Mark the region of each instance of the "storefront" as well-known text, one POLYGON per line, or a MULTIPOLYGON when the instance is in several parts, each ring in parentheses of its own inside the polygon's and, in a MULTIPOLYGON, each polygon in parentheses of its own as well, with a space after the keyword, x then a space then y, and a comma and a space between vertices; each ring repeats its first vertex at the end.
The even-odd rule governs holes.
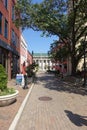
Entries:
POLYGON ((6 71, 8 74, 8 79, 10 79, 14 77, 19 69, 19 53, 13 48, 9 45, 4 42, 0 39, 0 64, 1 64, 5 67, 6 71))
POLYGON ((2 64, 6 69, 6 73, 8 69, 7 70, 8 66, 8 51, 7 51, 4 49, 0 47, 0 64, 2 64))
POLYGON ((16 74, 19 72, 20 72, 20 68, 19 57, 20 57, 17 51, 15 49, 12 54, 11 61, 11 78, 15 78, 16 74))

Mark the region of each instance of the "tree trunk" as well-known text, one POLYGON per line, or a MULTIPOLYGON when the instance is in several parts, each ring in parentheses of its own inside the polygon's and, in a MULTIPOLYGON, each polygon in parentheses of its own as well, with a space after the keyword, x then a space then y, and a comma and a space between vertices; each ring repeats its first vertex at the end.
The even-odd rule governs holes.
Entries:
POLYGON ((71 59, 72 66, 72 70, 71 75, 75 76, 76 74, 77 63, 76 62, 75 56, 72 56, 71 59))

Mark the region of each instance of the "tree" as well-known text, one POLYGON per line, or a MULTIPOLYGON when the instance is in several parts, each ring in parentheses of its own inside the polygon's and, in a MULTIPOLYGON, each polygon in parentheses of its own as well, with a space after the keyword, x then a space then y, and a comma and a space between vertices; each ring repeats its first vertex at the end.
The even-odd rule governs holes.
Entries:
POLYGON ((0 65, 0 96, 7 95, 15 93, 15 92, 14 88, 8 88, 7 85, 8 77, 5 69, 3 65, 1 63, 0 65))
POLYGON ((68 23, 69 27, 70 25, 71 33, 70 37, 71 43, 71 52, 72 68, 72 74, 75 74, 76 70, 76 68, 79 62, 83 55, 83 51, 84 53, 83 48, 81 44, 77 45, 79 44, 77 43, 81 42, 82 38, 84 38, 84 37, 87 32, 87 11, 86 4, 87 6, 87 1, 85 0, 81 1, 83 0, 71 0, 67 1, 72 3, 69 3, 69 4, 71 7, 68 13, 69 13, 68 18, 69 25, 68 23), (78 45, 78 47, 76 46, 78 45))
POLYGON ((21 13, 20 18, 16 19, 16 25, 18 25, 22 27, 23 29, 26 27, 31 28, 34 30, 39 31, 39 30, 43 31, 43 35, 44 34, 47 36, 53 35, 57 35, 61 41, 65 43, 68 47, 69 53, 70 51, 72 66, 72 74, 75 75, 77 66, 79 61, 83 55, 83 51, 81 43, 78 47, 76 47, 79 42, 80 42, 82 37, 84 37, 84 36, 87 31, 87 10, 86 6, 87 4, 87 0, 45 0, 39 4, 34 4, 29 0, 18 0, 16 7, 17 14, 21 13))
POLYGON ((67 45, 60 41, 55 41, 51 44, 50 48, 49 55, 51 59, 55 62, 63 62, 67 60, 67 58, 70 54, 69 55, 69 50, 67 45))
POLYGON ((0 64, 0 92, 6 90, 7 88, 7 74, 4 67, 0 64))

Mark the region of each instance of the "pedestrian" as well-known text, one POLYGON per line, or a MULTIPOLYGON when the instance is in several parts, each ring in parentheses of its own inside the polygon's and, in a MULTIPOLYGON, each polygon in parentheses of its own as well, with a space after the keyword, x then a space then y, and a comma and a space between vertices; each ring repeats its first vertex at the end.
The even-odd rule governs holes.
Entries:
POLYGON ((23 89, 27 89, 28 88, 27 83, 27 75, 25 61, 22 66, 22 72, 24 76, 24 85, 23 89))

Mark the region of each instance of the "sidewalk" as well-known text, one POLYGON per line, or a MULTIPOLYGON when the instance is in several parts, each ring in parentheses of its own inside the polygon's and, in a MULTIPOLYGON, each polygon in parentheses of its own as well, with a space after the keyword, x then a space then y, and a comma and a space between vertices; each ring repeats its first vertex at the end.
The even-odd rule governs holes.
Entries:
POLYGON ((19 92, 17 99, 18 100, 14 103, 8 106, 2 107, 0 107, 0 130, 8 130, 10 125, 11 125, 11 124, 19 109, 22 103, 26 96, 31 86, 31 84, 30 82, 28 86, 29 88, 29 89, 24 90, 24 89, 21 88, 21 86, 16 85, 16 82, 13 78, 12 80, 8 82, 8 87, 12 87, 18 90, 19 92))
POLYGON ((87 95, 85 92, 84 95, 78 92, 79 93, 74 93, 76 92, 72 91, 71 92, 72 88, 69 89, 69 86, 61 81, 58 81, 53 75, 45 74, 38 74, 37 82, 36 82, 34 86, 31 94, 28 99, 22 114, 19 120, 15 129, 10 129, 13 130, 87 130, 87 95))

